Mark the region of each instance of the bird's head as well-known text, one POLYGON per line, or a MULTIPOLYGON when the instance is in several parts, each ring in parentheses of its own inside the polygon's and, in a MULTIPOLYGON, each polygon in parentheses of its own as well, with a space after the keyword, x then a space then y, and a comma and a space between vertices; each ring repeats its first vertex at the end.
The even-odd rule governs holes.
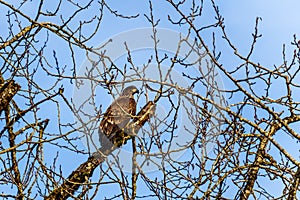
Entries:
POLYGON ((131 96, 137 93, 139 93, 139 90, 134 86, 129 86, 125 88, 122 93, 122 96, 131 96))

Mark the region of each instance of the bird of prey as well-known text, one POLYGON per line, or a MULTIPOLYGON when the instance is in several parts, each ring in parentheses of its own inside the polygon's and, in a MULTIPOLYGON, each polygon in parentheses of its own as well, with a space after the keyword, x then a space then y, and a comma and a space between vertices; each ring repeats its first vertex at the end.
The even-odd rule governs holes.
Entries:
POLYGON ((99 131, 99 137, 101 144, 102 147, 108 145, 110 146, 115 138, 118 138, 118 133, 127 125, 131 118, 135 117, 136 113, 136 102, 134 98, 134 94, 139 93, 138 89, 134 86, 129 86, 123 90, 121 94, 108 108, 104 114, 103 118, 100 124, 99 131))

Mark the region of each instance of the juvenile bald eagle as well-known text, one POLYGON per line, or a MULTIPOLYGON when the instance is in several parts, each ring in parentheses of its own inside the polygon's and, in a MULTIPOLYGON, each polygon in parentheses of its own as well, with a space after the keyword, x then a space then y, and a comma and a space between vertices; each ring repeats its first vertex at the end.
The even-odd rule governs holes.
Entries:
POLYGON ((121 95, 110 105, 104 114, 103 118, 100 124, 99 131, 99 136, 101 144, 102 147, 108 145, 110 146, 111 143, 114 138, 117 138, 117 134, 125 127, 132 117, 133 118, 136 114, 136 102, 133 95, 137 93, 138 93, 138 89, 134 86, 129 86, 123 90, 121 95))

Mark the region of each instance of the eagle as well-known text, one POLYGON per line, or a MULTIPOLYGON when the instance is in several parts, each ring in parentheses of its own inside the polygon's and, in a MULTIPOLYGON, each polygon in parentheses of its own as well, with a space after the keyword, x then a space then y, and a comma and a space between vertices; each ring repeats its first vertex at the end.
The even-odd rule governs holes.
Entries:
POLYGON ((103 116, 103 118, 100 123, 99 132, 99 139, 102 147, 107 146, 111 146, 116 138, 119 138, 117 134, 121 132, 120 130, 121 130, 127 125, 130 120, 131 119, 135 117, 136 113, 136 102, 134 98, 134 94, 139 93, 138 89, 134 86, 129 86, 124 89, 121 94, 107 109, 103 116))

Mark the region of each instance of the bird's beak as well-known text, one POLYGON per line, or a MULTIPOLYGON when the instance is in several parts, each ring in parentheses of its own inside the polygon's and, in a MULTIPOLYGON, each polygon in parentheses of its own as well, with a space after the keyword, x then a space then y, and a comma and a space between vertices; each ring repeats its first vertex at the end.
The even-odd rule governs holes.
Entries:
POLYGON ((139 94, 139 90, 138 89, 134 89, 133 94, 139 94))

